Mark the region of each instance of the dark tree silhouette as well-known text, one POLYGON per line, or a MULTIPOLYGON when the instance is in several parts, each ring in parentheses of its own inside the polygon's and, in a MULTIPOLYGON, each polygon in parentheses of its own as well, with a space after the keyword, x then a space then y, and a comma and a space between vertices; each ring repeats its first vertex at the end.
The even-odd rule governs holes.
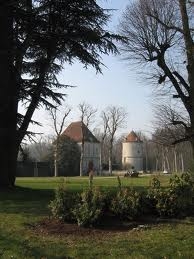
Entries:
MULTIPOLYGON (((5 92, 2 96, 2 105, 8 97, 14 96, 15 103, 8 105, 12 112, 7 114, 7 121, 16 127, 15 120, 16 115, 15 110, 19 102, 25 105, 26 109, 26 114, 17 114, 17 138, 14 139, 16 132, 12 134, 7 130, 7 139, 13 144, 7 145, 7 150, 13 149, 18 150, 21 143, 26 134, 30 122, 32 122, 32 117, 35 110, 41 106, 48 108, 53 107, 60 104, 63 97, 63 93, 59 92, 61 88, 68 87, 59 82, 57 76, 62 71, 64 63, 73 64, 75 60, 80 61, 84 67, 93 66, 97 72, 101 72, 101 54, 118 53, 114 40, 121 40, 120 36, 108 32, 104 28, 110 17, 108 12, 103 9, 93 0, 74 1, 70 0, 39 0, 35 1, 31 0, 20 0, 16 1, 6 1, 6 5, 1 5, 1 37, 4 39, 0 49, 1 53, 9 51, 0 61, 2 67, 6 64, 1 73, 5 79, 5 92), (12 87, 12 68, 14 65, 14 87, 12 87), (7 34, 13 31, 13 39, 14 45, 12 45, 12 37, 7 34), (11 61, 4 60, 9 56, 10 55, 11 61), (13 60, 11 56, 13 53, 13 60)), ((14 185, 14 180, 16 164, 16 155, 12 169, 4 168, 1 172, 1 183, 4 185, 14 185), (9 174, 13 176, 13 180, 8 177, 9 174)), ((11 151, 7 151, 3 158, 5 160, 11 151)), ((3 144, 1 147, 1 154, 5 150, 3 144)), ((3 128, 7 122, 2 121, 3 128)))
POLYGON ((14 77, 13 56, 13 8, 11 2, 13 1, 0 1, 0 32, 1 36, 0 45, 0 76, 1 80, 0 87, 1 92, 0 97, 0 187, 14 185, 15 172, 16 164, 16 126, 17 104, 17 91, 14 77))

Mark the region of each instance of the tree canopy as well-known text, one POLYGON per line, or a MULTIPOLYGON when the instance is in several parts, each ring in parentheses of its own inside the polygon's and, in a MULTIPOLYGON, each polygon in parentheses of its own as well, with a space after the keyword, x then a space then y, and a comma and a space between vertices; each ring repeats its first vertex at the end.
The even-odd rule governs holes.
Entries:
POLYGON ((74 1, 66 0, 40 0, 34 1, 22 1, 15 7, 15 15, 14 36, 16 49, 15 54, 15 66, 20 89, 19 94, 19 100, 26 105, 26 113, 24 116, 20 115, 18 140, 20 143, 24 136, 35 109, 44 104, 46 108, 55 106, 55 103, 60 104, 64 94, 59 92, 61 88, 69 86, 59 82, 57 75, 62 71, 64 63, 73 64, 76 59, 81 62, 86 69, 89 66, 93 66, 97 72, 101 72, 101 54, 118 53, 117 49, 112 40, 118 40, 122 37, 110 33, 103 28, 111 16, 104 10, 93 0, 74 1))

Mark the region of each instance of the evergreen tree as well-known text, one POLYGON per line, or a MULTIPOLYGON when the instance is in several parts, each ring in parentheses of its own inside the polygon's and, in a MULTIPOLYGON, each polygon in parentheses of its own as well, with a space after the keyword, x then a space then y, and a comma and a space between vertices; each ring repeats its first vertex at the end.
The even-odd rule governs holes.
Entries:
MULTIPOLYGON (((6 44, 6 47, 13 51, 14 56, 10 66, 14 66, 14 77, 16 92, 13 87, 11 95, 15 96, 15 105, 16 109, 19 102, 25 104, 26 110, 26 114, 17 114, 17 138, 13 139, 12 146, 7 148, 14 148, 17 152, 24 136, 26 135, 29 124, 32 120, 33 112, 43 104, 47 109, 60 103, 63 98, 63 94, 58 90, 67 86, 59 82, 57 76, 62 70, 64 63, 73 64, 75 60, 79 60, 85 67, 93 66, 97 72, 101 72, 101 54, 118 53, 116 47, 112 40, 121 40, 120 36, 108 32, 104 28, 110 17, 109 13, 100 7, 97 3, 97 1, 91 0, 74 1, 70 0, 20 0, 18 1, 8 1, 13 7, 13 14, 5 16, 13 19, 12 27, 13 31, 14 49, 10 44, 6 44)), ((9 184, 3 179, 8 176, 9 169, 6 168, 0 172, 0 182, 5 185, 14 185, 14 180, 8 180, 9 184)), ((10 170, 12 176, 15 175, 16 156, 15 154, 14 168, 10 170)), ((7 13, 1 5, 2 20, 7 13)), ((6 120, 15 122, 9 113, 6 120)), ((10 82, 6 81, 7 85, 11 86, 10 82)), ((4 61, 0 60, 2 67, 4 61)), ((5 69, 11 73, 9 68, 5 69)), ((13 116, 16 114, 14 109, 13 116)), ((0 49, 3 50, 3 45, 0 49)), ((6 8, 9 9, 7 4, 6 8)), ((11 136, 15 136, 16 133, 11 136)))

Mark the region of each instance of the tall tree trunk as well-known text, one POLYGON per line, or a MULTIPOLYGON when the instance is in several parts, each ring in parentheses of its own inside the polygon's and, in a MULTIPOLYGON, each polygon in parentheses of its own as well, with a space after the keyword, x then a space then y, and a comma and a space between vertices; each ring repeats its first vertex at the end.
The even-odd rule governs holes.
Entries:
POLYGON ((191 137, 190 141, 192 150, 192 158, 194 162, 194 137, 191 137))
POLYGON ((56 144, 55 144, 54 159, 54 176, 57 177, 58 177, 58 151, 59 139, 58 141, 59 136, 57 136, 56 144))
POLYGON ((0 76, 1 80, 0 85, 0 144, 0 187, 9 187, 14 186, 15 182, 17 161, 16 136, 17 109, 17 87, 15 81, 14 71, 13 66, 13 20, 12 7, 13 1, 9 0, 5 1, 1 1, 0 10, 0 33, 1 37, 0 44, 0 76))
POLYGON ((174 148, 174 171, 176 174, 178 170, 177 169, 177 153, 175 147, 174 148))
POLYGON ((157 173, 158 170, 158 158, 156 156, 156 162, 155 167, 156 165, 155 169, 157 173))
POLYGON ((113 144, 111 141, 109 149, 109 174, 112 175, 112 154, 113 144))
POLYGON ((181 172, 184 173, 184 162, 182 153, 180 154, 181 164, 181 172))
POLYGON ((104 174, 103 173, 103 158, 102 160, 103 156, 103 148, 104 144, 105 143, 101 142, 100 149, 100 175, 104 174))
POLYGON ((84 151, 85 147, 84 149, 85 139, 85 135, 83 121, 82 119, 81 124, 82 138, 81 147, 79 148, 81 148, 80 152, 81 150, 80 155, 80 176, 83 176, 83 169, 84 155, 85 149, 84 151))
POLYGON ((170 170, 170 166, 169 162, 168 155, 165 156, 166 164, 166 168, 169 173, 170 170))
POLYGON ((193 159, 194 161, 194 44, 192 36, 192 33, 190 29, 189 19, 188 16, 186 4, 186 0, 179 0, 179 3, 182 21, 182 25, 184 33, 184 39, 186 51, 187 61, 187 63, 188 79, 190 87, 190 96, 189 100, 190 106, 191 107, 189 111, 190 118, 191 122, 191 130, 190 134, 191 136, 191 140, 190 140, 192 147, 193 159))
POLYGON ((83 167, 84 153, 84 145, 82 142, 81 146, 80 159, 80 176, 83 176, 83 167))

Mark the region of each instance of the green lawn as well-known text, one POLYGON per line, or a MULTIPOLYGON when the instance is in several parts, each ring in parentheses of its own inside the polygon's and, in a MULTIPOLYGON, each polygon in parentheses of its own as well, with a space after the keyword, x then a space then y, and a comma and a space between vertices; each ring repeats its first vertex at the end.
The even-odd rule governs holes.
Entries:
MULTIPOLYGON (((188 218, 183 221, 167 224, 160 224, 151 226, 147 229, 141 230, 132 230, 125 232, 116 232, 103 235, 78 236, 71 234, 64 236, 47 235, 42 233, 37 234, 29 227, 50 214, 47 207, 49 200, 53 198, 54 190, 62 179, 56 178, 18 178, 16 182, 18 187, 14 190, 10 191, 0 191, 0 258, 5 259, 13 258, 24 259, 32 258, 39 259, 53 259, 78 258, 82 259, 109 258, 157 258, 186 258, 184 259, 194 258, 194 218, 188 218)), ((122 186, 131 186, 135 188, 144 188, 149 185, 151 177, 146 176, 135 179, 129 178, 121 178, 122 186)), ((88 179, 76 177, 65 179, 68 188, 73 191, 79 191, 88 186, 88 179)), ((117 187, 117 178, 103 178, 99 177, 94 179, 94 185, 101 186, 105 189, 112 189, 117 187)), ((169 176, 161 176, 161 182, 163 186, 167 186, 169 176)))
MULTIPOLYGON (((63 181, 66 182, 68 188, 72 190, 82 190, 88 186, 88 177, 70 177, 52 178, 54 177, 46 178, 39 178, 33 177, 35 178, 18 178, 16 181, 16 185, 21 187, 37 189, 51 189, 56 188, 59 183, 63 181)), ((141 188, 148 187, 152 178, 151 176, 147 175, 143 176, 141 176, 137 178, 130 178, 120 177, 122 186, 130 186, 136 188, 141 188)), ((99 186, 103 188, 108 189, 116 188, 118 185, 117 177, 113 176, 114 177, 94 177, 94 181, 93 182, 94 186, 99 186)), ((161 182, 162 187, 163 186, 167 186, 169 181, 170 175, 159 175, 158 178, 161 182)))

